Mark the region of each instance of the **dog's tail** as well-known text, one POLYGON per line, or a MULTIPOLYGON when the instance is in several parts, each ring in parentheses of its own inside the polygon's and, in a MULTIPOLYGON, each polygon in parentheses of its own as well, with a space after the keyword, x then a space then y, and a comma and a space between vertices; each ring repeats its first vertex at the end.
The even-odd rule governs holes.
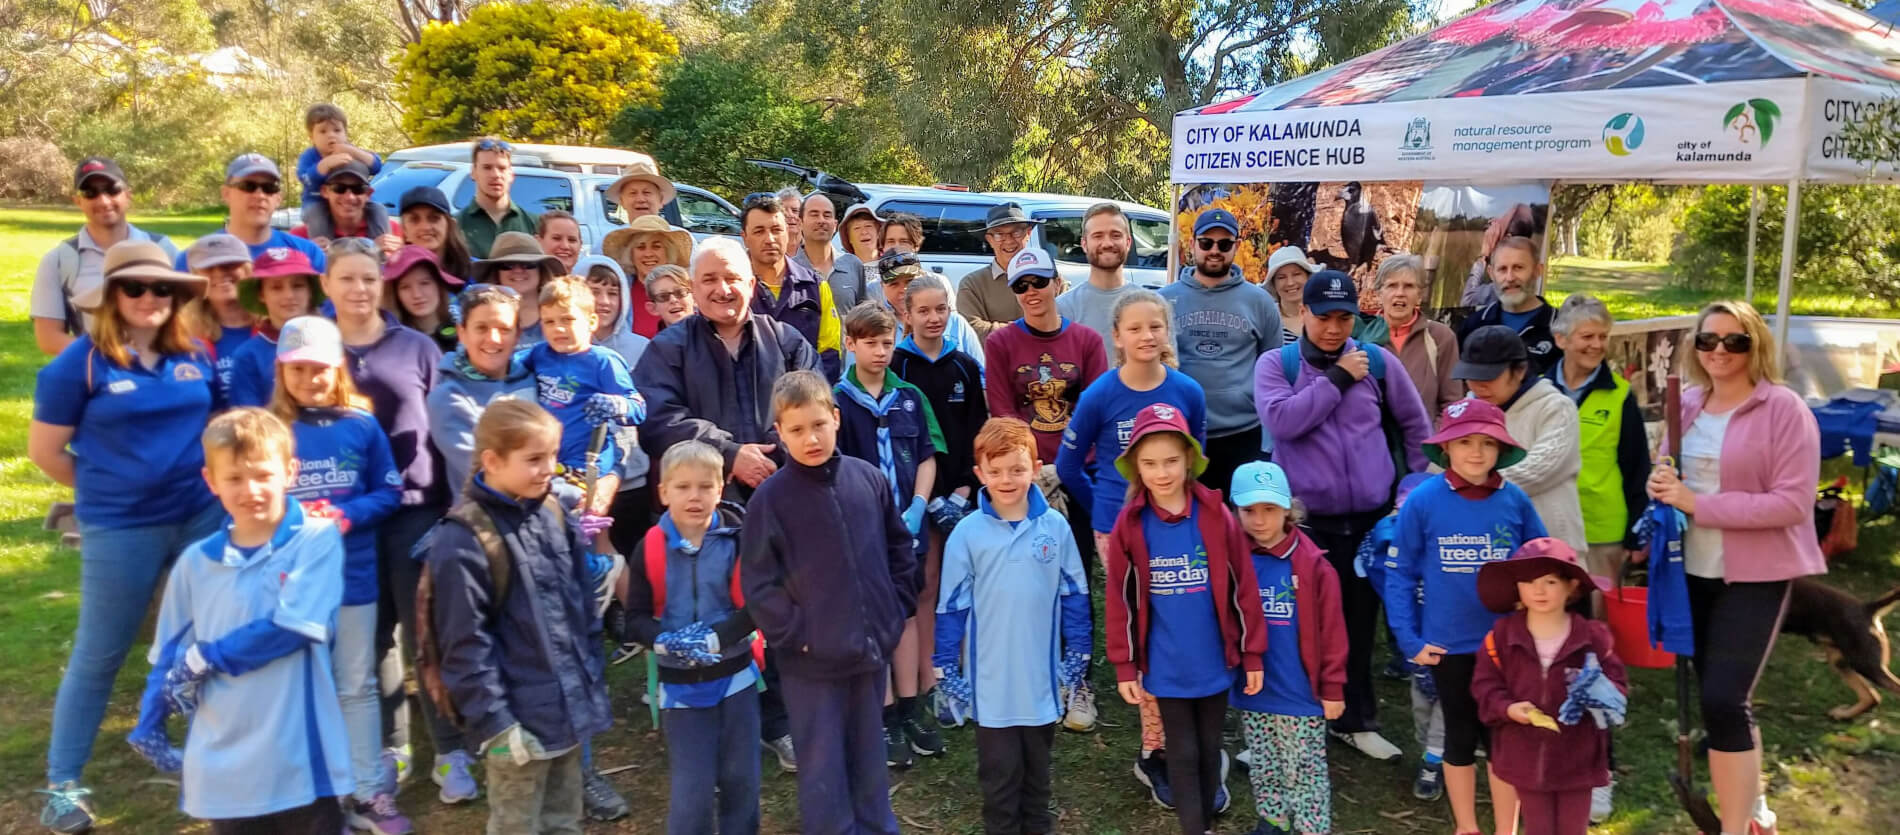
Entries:
POLYGON ((1900 604, 1900 587, 1896 587, 1879 597, 1865 603, 1865 609, 1871 618, 1878 619, 1884 617, 1891 609, 1900 604))

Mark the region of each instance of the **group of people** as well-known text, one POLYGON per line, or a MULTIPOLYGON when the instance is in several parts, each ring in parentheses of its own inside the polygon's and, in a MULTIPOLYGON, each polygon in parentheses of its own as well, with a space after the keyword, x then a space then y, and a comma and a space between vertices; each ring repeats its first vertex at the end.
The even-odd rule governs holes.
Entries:
POLYGON ((1192 223, 1191 263, 1160 293, 1126 281, 1131 225, 1114 203, 1095 205, 1082 221, 1089 278, 1068 288, 1019 206, 995 207, 983 231, 995 260, 952 285, 921 266, 922 221, 802 194, 748 198, 740 238, 694 239, 659 216, 674 187, 646 165, 610 187, 630 222, 585 254, 572 216, 530 213, 509 198, 512 146, 490 137, 472 143, 474 200, 457 212, 435 188, 411 189, 388 218, 367 197, 378 158, 350 144, 341 110, 310 108, 303 229, 271 229, 284 184, 274 161, 248 153, 226 168, 227 225, 183 250, 126 222, 130 184, 111 159, 82 160, 73 182, 86 227, 45 257, 33 294, 36 337, 53 358, 39 374, 28 452, 49 478, 74 488, 83 564, 79 629, 55 705, 42 823, 54 832, 86 832, 95 816, 83 775, 117 674, 154 594, 164 591, 133 748, 181 779, 181 808, 221 832, 410 832, 394 795, 414 771, 411 713, 421 713, 441 803, 488 797, 489 833, 578 832, 581 819, 625 817, 629 806, 592 764, 591 742, 614 726, 605 666, 649 653, 648 700, 667 738, 669 833, 756 832, 763 757, 795 773, 805 832, 896 832, 887 773, 944 753, 944 724, 973 723, 986 832, 1049 833, 1056 729, 1094 730, 1098 667, 1141 718, 1133 776, 1194 835, 1229 807, 1222 725, 1238 709, 1259 834, 1331 831, 1328 737, 1376 760, 1403 756, 1380 732, 1373 676, 1382 611, 1396 656, 1386 671, 1412 681, 1421 799, 1449 795, 1457 833, 1477 832, 1474 756, 1489 753, 1495 831, 1576 834, 1608 809, 1612 728, 1627 714, 1622 666, 1589 601, 1597 580, 1644 556, 1632 526, 1653 498, 1688 513, 1689 592, 1698 640, 1696 663, 1724 832, 1773 831, 1759 792, 1760 747, 1748 703, 1792 577, 1823 571, 1806 508, 1818 465, 1818 432, 1780 376, 1769 330, 1746 303, 1711 304, 1698 319, 1681 461, 1654 465, 1628 383, 1604 362, 1610 315, 1589 296, 1544 304, 1536 246, 1511 238, 1492 257, 1500 298, 1457 333, 1421 314, 1428 277, 1416 257, 1388 256, 1373 277, 1382 312, 1362 315, 1352 279, 1281 249, 1258 278, 1235 267, 1238 220, 1212 208, 1192 223), (1773 437, 1784 456, 1725 456, 1773 437))

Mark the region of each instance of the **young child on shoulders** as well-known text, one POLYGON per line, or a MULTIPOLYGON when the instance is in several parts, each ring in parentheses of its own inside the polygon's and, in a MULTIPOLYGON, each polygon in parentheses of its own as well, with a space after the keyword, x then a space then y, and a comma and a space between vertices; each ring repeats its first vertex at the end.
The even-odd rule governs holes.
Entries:
MULTIPOLYGON (((1446 471, 1413 490, 1399 514, 1398 532, 1386 560, 1385 600, 1389 623, 1402 655, 1430 669, 1445 721, 1444 782, 1458 833, 1477 833, 1475 754, 1484 732, 1470 686, 1482 640, 1496 618, 1478 599, 1478 570, 1487 563, 1505 560, 1518 545, 1548 534, 1525 492, 1504 481, 1498 470, 1522 460, 1526 452, 1508 433, 1503 413, 1493 404, 1473 398, 1446 405, 1438 432, 1423 442, 1423 454, 1446 471)), ((1499 831, 1510 832, 1516 815, 1506 786, 1492 775, 1493 812, 1499 831)))
POLYGON ((1243 730, 1251 755, 1249 777, 1261 823, 1255 835, 1322 835, 1331 832, 1331 786, 1326 756, 1327 722, 1343 714, 1348 646, 1337 574, 1320 549, 1297 527, 1299 515, 1283 468, 1269 462, 1249 462, 1235 470, 1230 493, 1252 546, 1251 558, 1266 629, 1263 682, 1257 693, 1247 693, 1244 680, 1236 679, 1230 696, 1233 706, 1241 710, 1243 730))
POLYGON ((897 822, 891 806, 880 713, 891 661, 907 619, 915 610, 918 579, 910 528, 901 517, 887 479, 874 464, 836 452, 839 418, 831 387, 821 373, 800 370, 779 377, 772 388, 773 423, 790 461, 753 493, 742 529, 742 576, 747 608, 775 653, 797 761, 800 814, 805 831, 897 833, 897 822))
POLYGON ((989 833, 1047 833, 1055 830, 1051 810, 1051 754, 1056 726, 1065 711, 1063 691, 1075 689, 1086 676, 1092 648, 1092 624, 1085 568, 1065 518, 1051 508, 1033 480, 1040 467, 1033 430, 1016 418, 994 418, 985 423, 973 442, 976 472, 984 487, 977 496, 978 509, 955 527, 944 549, 942 593, 936 605, 934 664, 948 699, 973 715, 984 828, 989 833))
MULTIPOLYGON (((867 301, 844 316, 845 347, 854 360, 834 389, 840 420, 838 447, 840 453, 870 462, 882 471, 915 546, 920 545, 926 508, 938 476, 937 456, 947 447, 931 406, 920 390, 890 371, 897 322, 889 309, 867 301)), ((930 656, 933 644, 920 639, 920 614, 930 621, 926 592, 934 595, 936 589, 927 582, 919 591, 924 611, 909 614, 892 663, 892 686, 888 693, 884 721, 888 765, 903 769, 913 764, 913 755, 934 756, 943 753, 943 743, 932 712, 917 710, 919 696, 934 684, 930 656)))
MULTIPOLYGON (((593 293, 581 278, 565 275, 546 282, 539 293, 539 309, 544 341, 527 350, 525 364, 537 381, 537 402, 555 416, 562 427, 558 462, 570 472, 585 472, 594 428, 604 423, 616 427, 635 426, 644 420, 647 405, 632 383, 629 366, 619 354, 591 343, 597 326, 593 293)), ((623 454, 614 432, 608 432, 595 463, 600 474, 594 492, 584 503, 582 524, 599 550, 608 550, 605 531, 612 524, 611 507, 619 492, 619 479, 615 472, 623 454)))
POLYGON ((1502 615, 1486 636, 1471 688, 1482 720, 1490 730, 1489 755, 1494 784, 1501 781, 1514 791, 1525 832, 1540 835, 1586 835, 1590 824, 1591 789, 1609 784, 1609 728, 1623 723, 1627 709, 1627 677, 1606 624, 1566 610, 1598 587, 1567 543, 1548 537, 1526 541, 1508 561, 1486 563, 1477 574, 1479 599, 1491 611, 1502 615))
POLYGON ((579 832, 583 806, 582 743, 610 726, 601 620, 588 590, 591 583, 587 546, 549 495, 559 459, 562 425, 541 406, 518 399, 490 403, 475 428, 477 470, 461 500, 432 534, 426 564, 434 595, 428 617, 441 654, 440 678, 470 740, 483 740, 489 811, 488 835, 535 832, 579 832), (473 514, 480 514, 500 539, 505 576, 496 575, 473 514))
POLYGON ((719 506, 725 479, 723 458, 716 448, 698 441, 683 441, 667 449, 660 463, 659 497, 666 510, 646 535, 644 564, 628 572, 626 639, 652 648, 657 660, 658 687, 654 694, 667 742, 670 792, 666 831, 672 835, 715 832, 748 835, 760 829, 758 743, 761 719, 751 636, 756 629, 739 590, 740 514, 719 506))
MULTIPOLYGON (((326 201, 320 193, 330 173, 351 162, 360 162, 372 176, 381 172, 382 160, 380 156, 349 143, 346 114, 335 104, 320 103, 309 106, 305 114, 306 128, 311 144, 299 154, 295 170, 303 189, 301 201, 302 219, 311 240, 326 242, 338 236, 326 201)), ((387 209, 376 200, 366 201, 364 211, 370 239, 380 238, 391 232, 387 209)))
POLYGON ((1267 642, 1248 536, 1214 490, 1198 483, 1207 463, 1181 409, 1157 403, 1138 412, 1127 448, 1113 463, 1131 488, 1106 542, 1106 646, 1123 700, 1134 706, 1153 697, 1169 744, 1165 770, 1183 835, 1203 835, 1222 806, 1224 767, 1221 733, 1230 690, 1239 667, 1243 695, 1259 694, 1263 685, 1262 658, 1267 642))
POLYGON ((186 548, 171 570, 158 614, 152 664, 131 744, 166 771, 180 771, 181 810, 210 823, 213 834, 261 832, 333 835, 345 826, 340 800, 354 791, 349 739, 337 696, 330 652, 338 610, 344 595, 345 544, 335 522, 306 514, 289 494, 297 474, 293 437, 281 420, 259 408, 237 408, 214 417, 203 433, 206 481, 231 517, 224 529, 186 548), (168 714, 192 717, 182 755, 164 739, 164 721, 168 714))

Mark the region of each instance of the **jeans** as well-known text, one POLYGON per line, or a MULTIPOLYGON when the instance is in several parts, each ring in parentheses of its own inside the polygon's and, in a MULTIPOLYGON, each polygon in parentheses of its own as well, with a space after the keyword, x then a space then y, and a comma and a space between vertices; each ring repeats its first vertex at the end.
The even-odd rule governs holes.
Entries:
POLYGON ((716 831, 723 835, 756 835, 760 826, 761 761, 758 749, 759 705, 757 688, 747 687, 709 708, 663 709, 660 714, 667 745, 670 791, 666 831, 670 835, 699 835, 716 831))
POLYGON ((214 502, 182 523, 114 529, 81 524, 81 578, 78 624, 70 656, 56 696, 48 754, 48 781, 54 783, 80 780, 107 708, 113 683, 171 564, 188 545, 214 532, 226 516, 222 506, 214 502))
POLYGON ((510 757, 490 755, 485 757, 485 765, 489 812, 486 835, 582 835, 583 785, 581 749, 577 746, 551 759, 530 761, 526 766, 517 766, 510 757))
MULTIPOLYGON (((403 683, 406 660, 415 657, 415 597, 424 563, 410 557, 412 547, 444 513, 438 507, 402 507, 378 527, 379 600, 376 649, 382 658, 382 725, 392 747, 409 744, 407 708, 403 683), (400 629, 401 654, 394 654, 398 625, 400 629)), ((415 699, 428 726, 436 756, 464 749, 466 744, 460 731, 438 714, 432 701, 426 697, 415 699)))
POLYGON ((332 660, 338 697, 348 737, 352 772, 356 786, 354 797, 361 801, 373 798, 380 783, 378 777, 382 739, 380 696, 377 675, 376 638, 377 604, 343 605, 337 615, 332 660))

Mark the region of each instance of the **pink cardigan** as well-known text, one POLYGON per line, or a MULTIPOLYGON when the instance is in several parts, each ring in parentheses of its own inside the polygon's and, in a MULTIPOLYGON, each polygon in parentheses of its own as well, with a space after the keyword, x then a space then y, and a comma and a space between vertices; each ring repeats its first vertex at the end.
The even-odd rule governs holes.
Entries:
MULTIPOLYGON (((1764 381, 1735 409, 1722 443, 1720 492, 1697 495, 1693 523, 1704 528, 1721 530, 1725 580, 1732 582, 1768 582, 1826 573, 1826 564, 1818 544, 1813 518, 1820 467, 1818 426, 1808 406, 1788 387, 1764 381)), ((1697 386, 1683 391, 1683 427, 1688 427, 1701 413, 1707 391, 1697 386)))

